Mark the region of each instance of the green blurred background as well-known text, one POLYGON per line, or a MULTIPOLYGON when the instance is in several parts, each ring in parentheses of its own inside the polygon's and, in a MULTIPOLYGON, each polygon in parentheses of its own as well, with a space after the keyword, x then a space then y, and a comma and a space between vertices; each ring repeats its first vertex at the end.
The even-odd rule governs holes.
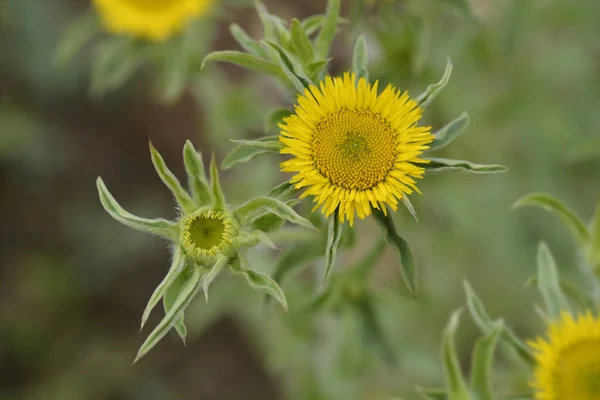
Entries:
MULTIPOLYGON (((270 109, 290 104, 266 77, 223 64, 204 71, 175 104, 163 105, 151 99, 146 90, 153 71, 143 71, 119 90, 93 99, 88 93, 90 55, 83 51, 65 70, 53 65, 54 52, 64 27, 90 7, 87 0, 2 0, 1 6, 0 215, 0 399, 42 400, 197 399, 363 399, 418 398, 414 387, 442 385, 439 351, 441 332, 450 312, 464 303, 462 280, 467 278, 484 300, 493 316, 503 316, 519 335, 528 338, 541 332, 542 325, 533 308, 539 296, 523 284, 533 273, 537 241, 547 240, 565 274, 573 274, 577 262, 573 243, 557 221, 537 210, 510 211, 514 200, 530 191, 545 191, 560 197, 588 221, 600 194, 600 4, 595 0, 409 0, 362 7, 345 0, 344 15, 349 19, 334 43, 332 74, 349 68, 353 38, 358 31, 366 33, 371 57, 371 76, 417 94, 441 76, 447 55, 455 62, 451 82, 426 113, 426 120, 436 129, 467 110, 473 122, 466 134, 442 152, 445 157, 508 165, 509 172, 501 175, 426 175, 412 201, 421 219, 418 224, 402 209, 396 217, 403 233, 412 244, 419 263, 421 294, 417 301, 405 297, 394 252, 389 249, 378 264, 371 285, 380 295, 378 315, 398 361, 392 367, 355 339, 356 324, 341 315, 319 315, 312 330, 304 330, 232 276, 216 281, 208 304, 198 297, 187 314, 189 337, 185 348, 174 334, 164 339, 141 363, 130 365, 147 332, 138 333, 139 319, 146 302, 169 264, 166 243, 117 224, 101 209, 94 182, 100 174, 122 206, 139 215, 173 217, 173 201, 153 171, 147 148, 150 138, 177 175, 183 176, 181 149, 189 137, 204 154, 221 158, 234 147, 227 138, 257 137, 263 134, 264 120, 270 109)), ((222 173, 229 200, 241 202, 283 180, 274 157, 269 156, 222 173)), ((262 34, 251 3, 232 1, 221 4, 209 42, 212 49, 237 49, 227 30, 233 20, 258 37, 262 34)), ((270 11, 287 19, 322 13, 325 1, 266 0, 270 11)), ((528 376, 500 356, 494 380, 500 392, 524 390, 528 376)), ((369 220, 357 223, 357 248, 339 257, 338 269, 370 246, 378 228, 369 220)), ((459 333, 463 367, 468 372, 471 347, 479 334, 466 315, 459 333)), ((292 306, 308 300, 311 290, 301 290, 305 272, 286 279, 284 286, 292 306)), ((277 254, 258 248, 252 261, 268 272, 277 254)))

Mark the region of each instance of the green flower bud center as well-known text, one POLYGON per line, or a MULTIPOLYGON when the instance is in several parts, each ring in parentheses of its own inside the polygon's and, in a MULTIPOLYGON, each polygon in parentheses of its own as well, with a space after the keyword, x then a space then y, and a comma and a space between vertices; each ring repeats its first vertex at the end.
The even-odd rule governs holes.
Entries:
POLYGON ((186 217, 183 222, 182 234, 181 241, 187 254, 195 259, 199 262, 205 261, 206 257, 214 256, 224 251, 230 244, 234 233, 233 222, 232 218, 222 212, 208 210, 194 213, 186 217))

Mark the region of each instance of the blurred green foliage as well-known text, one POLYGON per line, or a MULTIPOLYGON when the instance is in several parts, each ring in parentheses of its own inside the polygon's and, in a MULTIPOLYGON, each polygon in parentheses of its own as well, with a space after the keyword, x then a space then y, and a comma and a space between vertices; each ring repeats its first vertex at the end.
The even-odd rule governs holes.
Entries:
MULTIPOLYGON (((194 301, 188 312, 188 345, 184 349, 173 335, 140 364, 129 365, 145 334, 136 332, 140 313, 168 264, 163 242, 121 227, 102 212, 94 187, 95 178, 102 174, 124 206, 143 215, 168 215, 172 202, 153 173, 146 155, 148 137, 158 146, 178 177, 184 176, 179 150, 189 137, 206 156, 214 152, 220 159, 234 147, 227 139, 262 137, 268 112, 289 102, 266 76, 245 72, 236 67, 208 68, 174 105, 162 106, 148 99, 148 72, 136 76, 122 89, 96 100, 88 99, 89 60, 85 52, 64 69, 52 67, 53 52, 65 25, 87 9, 87 1, 8 0, 2 3, 2 45, 0 132, 0 399, 78 400, 83 399, 361 399, 418 398, 415 386, 440 387, 444 379, 439 352, 441 334, 451 312, 465 302, 462 280, 467 277, 494 319, 502 317, 521 339, 538 335, 543 325, 530 304, 543 298, 523 285, 534 272, 537 241, 546 240, 563 275, 568 277, 576 271, 575 246, 568 233, 541 212, 509 210, 516 199, 532 191, 550 192, 571 206, 587 222, 600 196, 599 115, 600 101, 600 6, 595 0, 495 1, 407 0, 366 5, 359 1, 344 1, 343 12, 349 20, 333 44, 335 73, 350 68, 354 33, 364 32, 370 59, 370 76, 418 94, 439 77, 449 55, 454 63, 453 79, 424 116, 435 130, 465 110, 472 116, 468 133, 442 152, 444 157, 507 165, 509 173, 495 176, 429 175, 420 186, 424 194, 410 199, 420 216, 418 225, 406 211, 397 212, 396 221, 412 245, 419 263, 421 294, 416 301, 406 297, 391 249, 383 253, 371 278, 372 291, 378 295, 377 312, 382 331, 398 361, 394 367, 363 345, 356 313, 303 317, 294 312, 311 300, 314 289, 309 271, 282 282, 292 311, 284 316, 235 278, 215 282, 209 303, 194 301)), ((274 167, 277 157, 269 155, 223 173, 222 180, 231 201, 260 195, 283 178, 274 167)), ((214 50, 235 47, 226 27, 234 20, 257 38, 261 31, 251 6, 238 1, 224 4, 215 33, 214 50)), ((527 378, 499 353, 494 384, 501 393, 526 390, 527 378)), ((323 12, 323 1, 300 2, 267 0, 270 11, 288 19, 323 12)), ((348 266, 371 249, 377 228, 371 220, 357 222, 357 251, 338 257, 338 266, 348 266)), ((469 371, 471 348, 481 333, 464 317, 456 345, 463 371, 469 371)), ((250 254, 252 265, 269 273, 274 267, 269 249, 255 249, 250 254)))

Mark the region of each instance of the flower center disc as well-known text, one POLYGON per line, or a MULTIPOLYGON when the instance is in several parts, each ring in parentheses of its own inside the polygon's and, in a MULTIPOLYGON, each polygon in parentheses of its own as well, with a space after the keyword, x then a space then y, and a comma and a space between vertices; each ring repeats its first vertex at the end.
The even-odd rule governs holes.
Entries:
POLYGON ((314 140, 312 148, 317 169, 335 185, 350 189, 356 189, 365 190, 373 187, 385 179, 388 172, 393 168, 395 156, 395 133, 382 117, 369 111, 361 110, 347 110, 343 109, 329 115, 316 126, 313 136, 314 140))
POLYGON ((600 400, 600 340, 594 340, 588 340, 577 343, 563 351, 560 357, 554 377, 555 385, 556 399, 600 400))
POLYGON ((187 254, 199 262, 204 262, 206 258, 214 256, 218 253, 223 252, 227 246, 231 243, 234 231, 231 218, 221 212, 209 211, 202 211, 187 216, 183 223, 181 238, 181 242, 187 254))

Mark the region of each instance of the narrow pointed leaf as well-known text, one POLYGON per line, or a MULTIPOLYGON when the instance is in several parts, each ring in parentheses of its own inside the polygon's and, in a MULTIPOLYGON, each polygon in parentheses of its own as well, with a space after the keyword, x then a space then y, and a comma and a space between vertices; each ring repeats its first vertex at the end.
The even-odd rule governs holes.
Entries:
POLYGON ((470 118, 469 113, 463 112, 458 118, 452 121, 443 127, 434 134, 434 141, 430 145, 429 151, 440 149, 446 146, 462 135, 470 123, 470 118))
MULTIPOLYGON (((570 299, 583 309, 592 309, 596 307, 593 300, 589 297, 587 293, 579 287, 563 278, 559 276, 560 286, 563 293, 570 299)), ((537 276, 531 276, 526 282, 525 287, 528 287, 532 285, 536 285, 537 287, 539 281, 537 276)))
POLYGON ((276 40, 275 32, 275 28, 271 16, 266 8, 262 2, 258 0, 255 0, 254 3, 258 15, 263 27, 263 33, 264 37, 270 40, 276 40))
POLYGON ((264 197, 258 197, 249 201, 241 206, 236 210, 236 214, 241 221, 245 224, 250 224, 259 217, 268 214, 274 214, 292 223, 300 225, 310 229, 316 229, 308 220, 301 216, 289 206, 283 202, 274 198, 264 197))
POLYGON ((213 281, 218 277, 223 269, 229 261, 228 257, 222 256, 217 259, 217 261, 213 266, 209 267, 209 271, 206 274, 203 279, 202 287, 205 297, 205 301, 208 302, 208 290, 213 281))
POLYGON ((600 272, 600 201, 596 208, 594 216, 591 221, 589 229, 590 235, 590 246, 588 258, 588 262, 592 268, 600 272))
POLYGON ((444 389, 419 388, 418 389, 419 394, 425 399, 428 400, 446 400, 449 398, 448 397, 444 389))
POLYGON ((325 68, 333 58, 326 58, 328 59, 319 60, 311 62, 306 67, 309 78, 313 82, 321 80, 325 72, 325 68))
POLYGON ((147 219, 138 217, 130 213, 123 209, 110 193, 106 187, 100 176, 97 180, 97 186, 100 200, 104 208, 109 214, 113 218, 119 222, 127 226, 137 230, 154 234, 173 241, 177 241, 179 234, 179 227, 173 222, 162 219, 147 219))
POLYGON ((212 208, 216 210, 225 210, 225 196, 222 189, 221 185, 215 157, 213 156, 211 161, 210 168, 211 189, 212 197, 212 208))
MULTIPOLYGON (((279 124, 282 122, 285 117, 292 115, 292 111, 285 109, 278 109, 271 112, 268 116, 265 122, 265 132, 269 132, 277 129, 279 124)), ((278 136, 273 137, 278 139, 278 136)))
POLYGON ((284 72, 278 65, 270 61, 258 57, 254 55, 238 51, 226 50, 222 51, 215 51, 208 54, 204 59, 202 63, 202 67, 203 69, 206 63, 215 62, 225 62, 237 65, 244 68, 251 70, 268 74, 277 78, 285 82, 289 82, 287 75, 284 72))
POLYGON ((329 0, 328 2, 323 25, 315 41, 315 50, 317 58, 327 58, 329 54, 331 45, 335 35, 337 27, 337 22, 340 11, 341 0, 329 0))
MULTIPOLYGON (((481 300, 474 291, 468 282, 464 281, 464 285, 467 298, 467 306, 470 314, 476 324, 484 334, 489 335, 494 329, 494 322, 487 312, 481 300)), ((507 326, 502 331, 502 340, 515 350, 521 358, 531 365, 535 365, 535 359, 530 348, 517 337, 507 326)))
POLYGON ((324 270, 321 280, 321 287, 327 285, 335 263, 338 247, 342 236, 343 226, 339 221, 339 209, 336 208, 335 212, 329 217, 327 242, 326 246, 324 270))
POLYGON ((178 248, 175 252, 171 266, 164 279, 156 288, 150 298, 143 313, 142 317, 140 330, 143 328, 153 309, 165 295, 169 289, 177 279, 183 270, 185 265, 186 259, 182 249, 178 248))
POLYGON ((453 66, 451 61, 448 57, 444 73, 440 81, 434 84, 429 85, 424 93, 423 93, 416 98, 417 103, 423 108, 428 107, 432 101, 436 98, 449 82, 452 71, 453 66))
POLYGON ((325 17, 324 15, 314 15, 306 18, 301 21, 301 26, 305 33, 309 36, 316 32, 323 24, 325 17))
POLYGON ((391 245, 398 251, 401 260, 400 269, 401 274, 406 285, 412 295, 416 295, 417 287, 417 275, 416 264, 411 247, 408 243, 397 231, 391 214, 388 212, 386 216, 381 210, 374 210, 373 214, 377 222, 384 232, 387 242, 391 245))
POLYGON ((272 41, 264 40, 263 42, 268 46, 274 50, 278 61, 282 71, 286 77, 286 81, 291 82, 298 93, 303 93, 306 87, 310 84, 310 80, 301 72, 301 68, 298 66, 294 66, 295 62, 292 61, 292 57, 282 46, 277 43, 272 41))
POLYGON ((431 161, 423 166, 428 173, 445 172, 459 172, 479 174, 490 174, 506 172, 508 170, 505 166, 493 164, 486 165, 478 164, 462 160, 439 158, 427 158, 426 159, 431 161))
POLYGON ((187 191, 183 188, 178 180, 172 172, 168 168, 159 152, 154 147, 151 142, 149 144, 152 162, 160 178, 167 187, 173 194, 179 206, 186 212, 191 212, 197 208, 187 191))
POLYGON ((471 377, 471 387, 476 400, 494 400, 490 378, 491 374, 494 355, 498 340, 503 328, 502 322, 499 322, 488 335, 479 339, 476 344, 473 354, 471 377))
POLYGON ((142 345, 139 350, 134 363, 140 359, 152 349, 168 332, 179 320, 179 315, 190 303, 196 294, 201 284, 201 271, 199 265, 190 266, 191 272, 188 276, 188 278, 182 286, 178 296, 174 302, 172 307, 142 345))
MULTIPOLYGON (((259 148, 255 147, 251 147, 243 145, 239 145, 231 151, 225 158, 222 163, 222 169, 229 169, 237 164, 246 162, 251 160, 261 155, 272 153, 272 151, 259 148)), ((268 142, 272 140, 272 136, 267 136, 255 141, 263 141, 268 142)))
POLYGON ((299 55, 301 60, 305 63, 311 62, 314 57, 314 52, 312 43, 303 29, 299 20, 294 18, 291 23, 290 30, 290 34, 293 45, 299 55))
POLYGON ((280 199, 287 197, 297 190, 295 189, 293 184, 288 181, 286 181, 273 188, 268 192, 267 197, 279 198, 280 199))
POLYGON ((62 36, 55 54, 55 60, 56 64, 61 66, 65 65, 72 60, 75 55, 97 34, 101 32, 99 21, 97 13, 90 10, 76 19, 71 25, 69 25, 62 36))
POLYGON ((184 163, 188 178, 188 186, 194 201, 199 206, 207 205, 211 203, 211 196, 207 180, 206 179, 203 161, 201 155, 196 151, 191 142, 187 139, 184 149, 184 163))
POLYGON ((403 196, 401 200, 404 205, 415 220, 417 222, 419 221, 418 216, 410 200, 407 196, 408 195, 403 195, 403 196))
POLYGON ((560 316, 561 311, 570 311, 570 306, 560 286, 559 276, 553 256, 545 243, 541 242, 538 248, 537 259, 538 287, 543 298, 546 306, 547 313, 550 318, 554 319, 560 316))
POLYGON ((244 277, 248 283, 253 289, 269 295, 277 300, 285 311, 289 310, 286 297, 283 291, 275 281, 267 275, 251 269, 244 258, 240 258, 240 268, 232 268, 233 273, 244 277))
MULTIPOLYGON (((166 315, 173 306, 184 285, 189 277, 189 270, 185 271, 187 272, 179 273, 175 280, 169 285, 163 297, 163 307, 166 315)), ((184 311, 182 311, 177 315, 174 327, 184 344, 186 343, 187 331, 184 321, 184 311)))
POLYGON ((259 140, 251 140, 241 139, 237 140, 233 139, 230 139, 233 143, 254 149, 263 150, 271 152, 279 152, 283 147, 277 136, 270 136, 268 137, 264 137, 259 140))
POLYGON ((232 23, 229 28, 231 34, 239 45, 245 50, 249 53, 262 58, 266 58, 266 54, 263 48, 242 29, 237 23, 232 23))
POLYGON ((443 339, 443 353, 444 369, 447 386, 449 391, 448 396, 448 400, 466 400, 470 399, 469 392, 462 373, 460 369, 460 365, 454 344, 456 332, 458 327, 461 310, 460 310, 453 313, 445 329, 443 339))
POLYGON ((526 206, 538 206, 558 216, 569 229, 579 244, 582 245, 589 241, 589 234, 586 226, 579 216, 559 200, 551 195, 544 193, 531 193, 519 199, 512 208, 516 208, 526 206))
POLYGON ((366 41, 365 37, 361 33, 357 38, 354 44, 352 59, 352 68, 358 78, 364 77, 369 82, 369 76, 367 64, 368 64, 368 58, 366 41))

